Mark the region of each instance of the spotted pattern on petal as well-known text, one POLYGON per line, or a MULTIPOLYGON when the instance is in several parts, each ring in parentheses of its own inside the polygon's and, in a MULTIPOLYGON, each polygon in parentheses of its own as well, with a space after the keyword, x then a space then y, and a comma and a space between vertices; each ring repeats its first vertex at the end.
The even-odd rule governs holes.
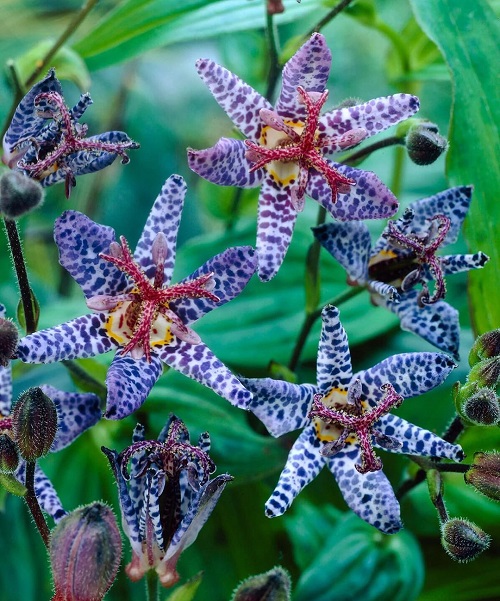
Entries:
POLYGON ((331 304, 323 309, 322 316, 323 323, 321 333, 318 352, 317 367, 317 381, 319 390, 322 394, 326 394, 333 388, 338 388, 346 390, 350 383, 352 378, 352 370, 350 354, 347 337, 346 333, 339 319, 339 310, 331 304))
POLYGON ((11 368, 10 364, 6 367, 0 366, 0 415, 9 415, 12 402, 12 381, 11 368))
POLYGON ((106 381, 108 391, 105 417, 109 419, 122 419, 137 410, 143 403, 162 372, 162 364, 158 357, 153 354, 149 363, 144 356, 140 359, 135 359, 128 355, 123 356, 118 353, 113 360, 107 374, 106 381))
MULTIPOLYGON (((445 275, 448 275, 466 271, 473 269, 481 268, 488 262, 489 258, 486 254, 480 251, 480 252, 474 254, 458 255, 451 255, 440 257, 441 264, 445 275)), ((433 279, 430 273, 426 274, 429 279, 433 279)))
POLYGON ((74 121, 78 121, 83 115, 89 106, 93 104, 93 102, 89 93, 83 93, 80 97, 77 103, 70 111, 71 116, 74 121))
POLYGON ((20 340, 18 348, 18 356, 24 363, 50 363, 70 359, 92 357, 106 352, 115 347, 103 326, 107 317, 102 313, 82 316, 55 327, 39 331, 33 334, 26 336, 20 340))
MULTIPOLYGON (((51 482, 37 464, 35 471, 35 476, 34 483, 35 493, 42 510, 53 518, 56 523, 62 519, 67 513, 63 508, 59 498, 51 482)), ((24 460, 21 460, 17 469, 14 474, 17 480, 24 485, 26 474, 26 464, 24 460)))

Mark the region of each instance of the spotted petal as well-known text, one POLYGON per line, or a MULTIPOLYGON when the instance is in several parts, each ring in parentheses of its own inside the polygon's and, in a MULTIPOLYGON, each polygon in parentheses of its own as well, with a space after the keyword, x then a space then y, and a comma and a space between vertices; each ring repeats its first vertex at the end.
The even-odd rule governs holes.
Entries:
POLYGON ((267 517, 277 517, 285 512, 302 489, 318 475, 326 460, 321 454, 321 449, 324 445, 316 436, 314 425, 310 424, 302 432, 290 451, 286 465, 280 476, 277 486, 266 503, 265 510, 267 517))
POLYGON ((255 395, 246 408, 251 411, 260 419, 272 436, 276 437, 305 426, 309 421, 307 415, 312 405, 314 394, 318 391, 315 386, 308 384, 299 385, 269 378, 257 379, 240 378, 244 386, 255 395))
POLYGON ((284 119, 304 119, 306 115, 305 106, 298 101, 297 87, 301 86, 308 92, 324 92, 328 80, 331 64, 331 53, 323 36, 315 32, 311 37, 288 61, 283 69, 282 80, 282 88, 275 108, 277 113, 284 119))
POLYGON ((109 253, 110 244, 115 241, 115 231, 110 227, 101 225, 96 223, 78 211, 65 211, 56 221, 54 231, 55 240, 59 250, 59 262, 71 275, 80 286, 87 298, 97 295, 117 294, 124 291, 128 285, 126 277, 117 267, 100 257, 99 253, 109 253))
POLYGON ((319 345, 317 363, 317 381, 320 393, 325 394, 333 388, 338 388, 346 391, 352 379, 352 370, 350 354, 346 332, 340 322, 338 309, 332 305, 327 305, 322 312, 322 318, 323 322, 319 345))
POLYGON ((248 138, 256 142, 259 140, 262 127, 259 111, 264 108, 271 110, 273 108, 268 101, 251 87, 225 68, 208 59, 199 59, 196 64, 199 75, 210 90, 215 99, 240 131, 248 138))
POLYGON ((212 183, 227 186, 236 186, 244 188, 251 188, 261 184, 265 172, 261 169, 251 172, 252 165, 245 155, 248 149, 242 140, 232 139, 222 137, 213 147, 203 150, 196 150, 189 148, 187 152, 188 164, 191 170, 212 183))
POLYGON ((153 353, 149 363, 145 357, 135 359, 128 355, 116 354, 107 373, 106 382, 108 391, 105 417, 109 419, 122 419, 140 408, 162 372, 162 364, 157 355, 153 353))
POLYGON ((440 261, 443 269, 443 273, 446 275, 463 272, 473 269, 481 268, 488 262, 489 257, 481 251, 475 254, 449 255, 440 257, 440 261))
MULTIPOLYGON (((36 465, 35 472, 35 479, 34 483, 35 493, 42 510, 52 517, 56 523, 68 513, 63 508, 59 498, 52 484, 40 467, 36 465)), ((21 460, 17 469, 14 474, 17 480, 24 485, 26 474, 26 462, 21 460)))
POLYGON ((66 359, 87 358, 104 353, 116 347, 104 328, 107 316, 101 313, 85 315, 54 327, 36 332, 21 339, 18 348, 18 357, 25 363, 49 363, 61 361, 66 359))
POLYGON ((360 463, 359 447, 355 447, 347 452, 343 450, 327 460, 328 467, 336 479, 342 494, 348 506, 362 519, 387 534, 393 534, 402 528, 399 503, 389 482, 382 470, 361 474, 355 469, 355 465, 360 463))
MULTIPOLYGON (((6 367, 0 366, 0 415, 9 415, 12 401, 12 382, 11 365, 10 364, 6 367)), ((0 304, 0 318, 5 318, 6 312, 5 307, 0 304)))

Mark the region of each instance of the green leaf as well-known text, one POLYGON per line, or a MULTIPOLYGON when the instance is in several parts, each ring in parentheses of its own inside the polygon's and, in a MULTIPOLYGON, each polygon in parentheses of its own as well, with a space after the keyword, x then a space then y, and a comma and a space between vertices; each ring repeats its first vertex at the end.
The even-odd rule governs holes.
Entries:
POLYGON ((498 41, 500 37, 500 27, 494 12, 485 0, 411 0, 414 13, 423 30, 437 45, 443 54, 452 74, 454 95, 449 141, 451 146, 447 156, 447 172, 451 185, 474 185, 474 197, 466 223, 465 234, 472 251, 483 250, 491 259, 483 270, 475 270, 469 273, 469 291, 472 316, 478 334, 493 329, 500 323, 500 305, 497 300, 500 287, 500 246, 499 241, 500 205, 497 200, 500 187, 500 92, 495 65, 500 64, 498 41))
POLYGON ((201 583, 204 574, 200 572, 183 584, 174 590, 169 596, 165 598, 165 601, 192 601, 201 583))
POLYGON ((19 496, 24 496, 26 493, 26 489, 12 474, 0 473, 0 486, 10 493, 19 496))

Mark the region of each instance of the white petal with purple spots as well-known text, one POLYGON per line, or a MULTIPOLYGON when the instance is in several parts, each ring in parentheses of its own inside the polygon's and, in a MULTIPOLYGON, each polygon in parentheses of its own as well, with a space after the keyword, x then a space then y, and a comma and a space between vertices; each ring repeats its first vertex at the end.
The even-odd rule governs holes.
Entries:
POLYGON ((339 317, 339 310, 331 304, 323 309, 322 315, 323 323, 319 345, 317 364, 317 381, 319 389, 322 394, 328 393, 332 388, 347 389, 352 379, 352 370, 350 354, 346 332, 342 326, 339 317))

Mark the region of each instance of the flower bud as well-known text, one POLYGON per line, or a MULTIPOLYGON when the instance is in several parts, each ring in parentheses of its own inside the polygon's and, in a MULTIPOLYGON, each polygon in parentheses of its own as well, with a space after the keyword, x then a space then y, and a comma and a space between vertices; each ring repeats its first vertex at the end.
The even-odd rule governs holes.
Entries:
POLYGON ((474 457, 473 464, 464 475, 465 482, 471 485, 477 490, 491 499, 500 501, 500 453, 496 452, 487 452, 489 453, 475 452, 474 457))
POLYGON ((480 388, 462 403, 460 414, 475 425, 482 425, 486 426, 495 425, 500 422, 500 404, 495 391, 489 388, 480 388))
POLYGON ((18 331, 14 323, 8 319, 0 318, 0 366, 7 367, 10 361, 13 357, 16 351, 18 340, 18 331))
POLYGON ((11 473, 15 471, 19 463, 19 457, 17 447, 14 441, 6 434, 0 434, 0 473, 11 473))
POLYGON ((489 547, 490 541, 490 536, 483 531, 473 523, 467 520, 459 518, 452 518, 442 525, 442 531, 441 542, 446 552, 455 560, 459 562, 467 562, 475 559, 478 555, 489 547))
POLYGON ((467 378, 468 383, 474 383, 481 387, 487 387, 494 388, 498 386, 500 382, 500 357, 493 357, 491 358, 485 359, 475 363, 471 369, 467 378))
POLYGON ((409 158, 417 165, 427 165, 431 164, 448 148, 448 141, 438 133, 438 128, 433 123, 427 122, 421 122, 410 129, 406 137, 405 142, 409 158))
POLYGON ((469 354, 469 364, 471 367, 481 360, 500 356, 500 328, 486 333, 478 337, 473 345, 469 354))
POLYGON ((290 595, 291 583, 289 574, 280 566, 277 566, 265 573, 249 577, 240 584, 233 594, 232 601, 261 601, 265 599, 267 601, 290 601, 290 595))
POLYGON ((47 454, 49 451, 57 433, 57 425, 58 417, 54 402, 37 387, 29 389, 20 396, 12 411, 12 431, 22 457, 28 461, 33 461, 47 454))
POLYGON ((8 171, 0 179, 0 211, 7 219, 16 219, 34 209, 42 204, 44 197, 43 189, 39 182, 17 171, 8 171))
POLYGON ((63 518, 52 531, 49 552, 55 588, 55 594, 52 601, 100 601, 112 585, 117 573, 121 557, 122 548, 120 535, 115 517, 111 509, 102 503, 96 502, 78 509, 63 518))
POLYGON ((285 9, 282 3, 282 0, 267 0, 267 13, 270 15, 278 14, 282 13, 286 10, 285 9))

